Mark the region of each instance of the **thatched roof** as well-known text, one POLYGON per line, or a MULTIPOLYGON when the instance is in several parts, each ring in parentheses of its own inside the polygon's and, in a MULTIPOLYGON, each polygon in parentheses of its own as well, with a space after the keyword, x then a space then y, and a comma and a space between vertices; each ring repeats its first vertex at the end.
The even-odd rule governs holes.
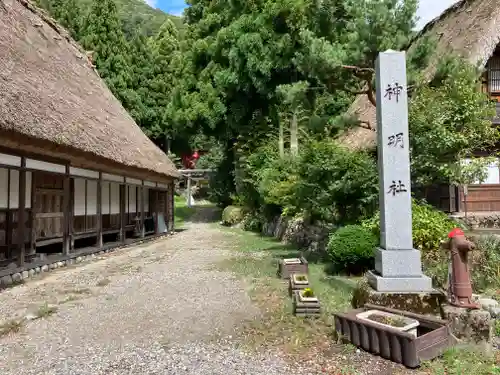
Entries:
POLYGON ((73 41, 65 30, 27 0, 0 0, 0 130, 17 132, 25 136, 68 147, 79 152, 84 152, 107 161, 118 163, 125 167, 137 168, 161 176, 179 177, 173 162, 155 145, 146 136, 100 78, 89 61, 87 54, 73 41))
MULTIPOLYGON (((429 65, 424 74, 428 77, 432 76, 439 61, 445 54, 452 53, 462 57, 473 63, 484 67, 500 41, 500 0, 462 0, 446 10, 438 17, 426 25, 409 48, 409 53, 418 39, 428 36, 436 40, 437 46, 429 65)), ((361 122, 362 126, 353 128, 340 137, 340 142, 352 149, 365 149, 374 147, 376 143, 376 109, 369 101, 366 95, 357 97, 346 114, 356 117, 361 122)))

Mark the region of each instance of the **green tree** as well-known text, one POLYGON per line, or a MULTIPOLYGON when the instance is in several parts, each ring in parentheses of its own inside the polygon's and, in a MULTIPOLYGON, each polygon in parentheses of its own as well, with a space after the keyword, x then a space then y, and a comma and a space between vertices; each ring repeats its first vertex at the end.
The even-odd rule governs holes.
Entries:
POLYGON ((137 94, 130 89, 132 85, 131 72, 129 54, 129 46, 125 39, 117 12, 117 8, 114 0, 93 0, 90 11, 85 20, 83 34, 81 42, 86 49, 93 52, 93 56, 94 62, 101 76, 114 94, 124 105, 127 108, 133 107, 139 99, 137 94))
POLYGON ((481 180, 484 176, 484 166, 492 161, 488 159, 478 160, 466 168, 461 164, 463 159, 474 157, 478 152, 489 153, 494 150, 500 138, 500 132, 491 124, 491 118, 495 115, 494 105, 485 93, 481 92, 479 79, 480 73, 478 69, 459 59, 451 59, 443 63, 431 85, 420 86, 414 93, 410 101, 409 114, 412 180, 417 185, 424 186, 434 183, 448 183, 463 184, 470 180, 481 180))

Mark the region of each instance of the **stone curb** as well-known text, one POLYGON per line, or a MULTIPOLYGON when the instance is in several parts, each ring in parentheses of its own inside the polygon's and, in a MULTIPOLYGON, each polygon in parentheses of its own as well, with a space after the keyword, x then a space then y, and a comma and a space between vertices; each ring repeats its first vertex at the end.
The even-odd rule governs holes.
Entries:
POLYGON ((138 241, 131 244, 121 245, 105 250, 99 250, 93 253, 82 255, 62 261, 57 261, 52 263, 48 263, 44 265, 31 268, 27 267, 27 269, 21 272, 17 272, 10 275, 3 276, 0 280, 0 292, 7 288, 22 284, 38 275, 76 264, 86 263, 92 261, 106 259, 102 257, 106 254, 129 248, 135 246, 151 242, 156 242, 177 234, 174 232, 165 235, 149 239, 138 241))

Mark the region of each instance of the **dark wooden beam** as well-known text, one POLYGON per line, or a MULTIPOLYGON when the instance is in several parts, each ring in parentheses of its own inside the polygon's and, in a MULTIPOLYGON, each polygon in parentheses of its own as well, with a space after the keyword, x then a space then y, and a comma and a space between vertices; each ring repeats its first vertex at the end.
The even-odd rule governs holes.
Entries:
POLYGON ((125 242, 126 237, 126 233, 125 214, 125 208, 126 208, 125 204, 126 190, 125 191, 126 185, 120 183, 119 188, 119 193, 120 215, 120 242, 125 242))
POLYGON ((140 215, 141 221, 140 219, 141 227, 141 232, 140 237, 143 238, 145 237, 145 215, 144 211, 145 205, 144 199, 145 201, 145 194, 144 181, 142 181, 142 185, 140 187, 140 209, 141 217, 140 215))
POLYGON ((67 256, 70 252, 71 245, 70 230, 70 226, 71 210, 70 206, 71 198, 71 186, 70 169, 69 164, 66 164, 66 169, 64 177, 63 186, 63 254, 67 256))
POLYGON ((17 229, 17 241, 19 252, 19 266, 23 266, 25 262, 25 243, 26 219, 25 215, 26 201, 26 158, 22 156, 21 161, 21 168, 19 171, 19 189, 18 206, 17 229))
POLYGON ((171 200, 170 201, 170 205, 171 215, 169 212, 168 214, 170 226, 169 230, 172 232, 175 230, 175 203, 174 194, 175 186, 173 181, 169 185, 168 195, 167 199, 171 200))
POLYGON ((30 243, 30 253, 35 255, 36 251, 36 235, 37 231, 36 218, 36 172, 31 172, 31 207, 30 226, 31 230, 30 243))
POLYGON ((155 209, 154 207, 155 213, 155 234, 158 235, 159 233, 159 216, 160 212, 159 201, 159 192, 158 190, 154 190, 154 203, 155 209))
POLYGON ((102 227, 102 172, 99 172, 99 179, 97 182, 97 246, 98 248, 102 248, 103 244, 102 227))
POLYGON ((6 240, 7 252, 6 256, 10 261, 12 258, 12 219, 11 221, 12 215, 10 209, 11 184, 11 169, 8 169, 7 176, 7 201, 6 224, 6 240))

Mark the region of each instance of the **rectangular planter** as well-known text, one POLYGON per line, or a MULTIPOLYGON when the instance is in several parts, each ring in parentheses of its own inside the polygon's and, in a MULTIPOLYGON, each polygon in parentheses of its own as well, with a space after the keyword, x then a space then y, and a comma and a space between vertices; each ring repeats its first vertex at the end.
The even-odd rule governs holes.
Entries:
POLYGON ((440 355, 448 348, 456 344, 456 340, 451 334, 448 322, 421 315, 374 305, 366 304, 363 308, 352 310, 346 313, 335 314, 335 324, 337 333, 342 336, 354 345, 366 351, 411 368, 418 367, 424 361, 432 359, 440 355), (387 326, 361 318, 358 315, 371 310, 376 310, 407 317, 418 321, 417 337, 409 333, 401 331, 393 327, 387 326))
POLYGON ((417 328, 419 325, 419 321, 414 319, 395 314, 394 314, 379 310, 369 310, 361 313, 357 314, 357 318, 373 323, 377 324, 381 326, 395 329, 402 332, 406 332, 411 334, 417 338, 417 328), (389 318, 393 318, 400 319, 404 320, 405 326, 401 327, 397 327, 371 320, 370 316, 374 314, 384 316, 389 318))
POLYGON ((302 298, 300 295, 301 290, 295 290, 292 296, 293 308, 293 313, 295 316, 310 317, 316 317, 320 316, 321 312, 321 308, 319 300, 316 298, 302 298))
POLYGON ((300 258, 290 259, 280 259, 278 266, 278 276, 284 279, 289 279, 291 274, 308 274, 308 262, 302 255, 300 258))
MULTIPOLYGON (((289 283, 289 293, 290 297, 292 297, 295 291, 298 290, 302 290, 309 287, 310 286, 309 281, 308 279, 306 281, 302 281, 296 280, 296 277, 300 275, 305 275, 303 274, 293 274, 290 276, 289 283)), ((308 278, 306 274, 305 276, 308 278)))

